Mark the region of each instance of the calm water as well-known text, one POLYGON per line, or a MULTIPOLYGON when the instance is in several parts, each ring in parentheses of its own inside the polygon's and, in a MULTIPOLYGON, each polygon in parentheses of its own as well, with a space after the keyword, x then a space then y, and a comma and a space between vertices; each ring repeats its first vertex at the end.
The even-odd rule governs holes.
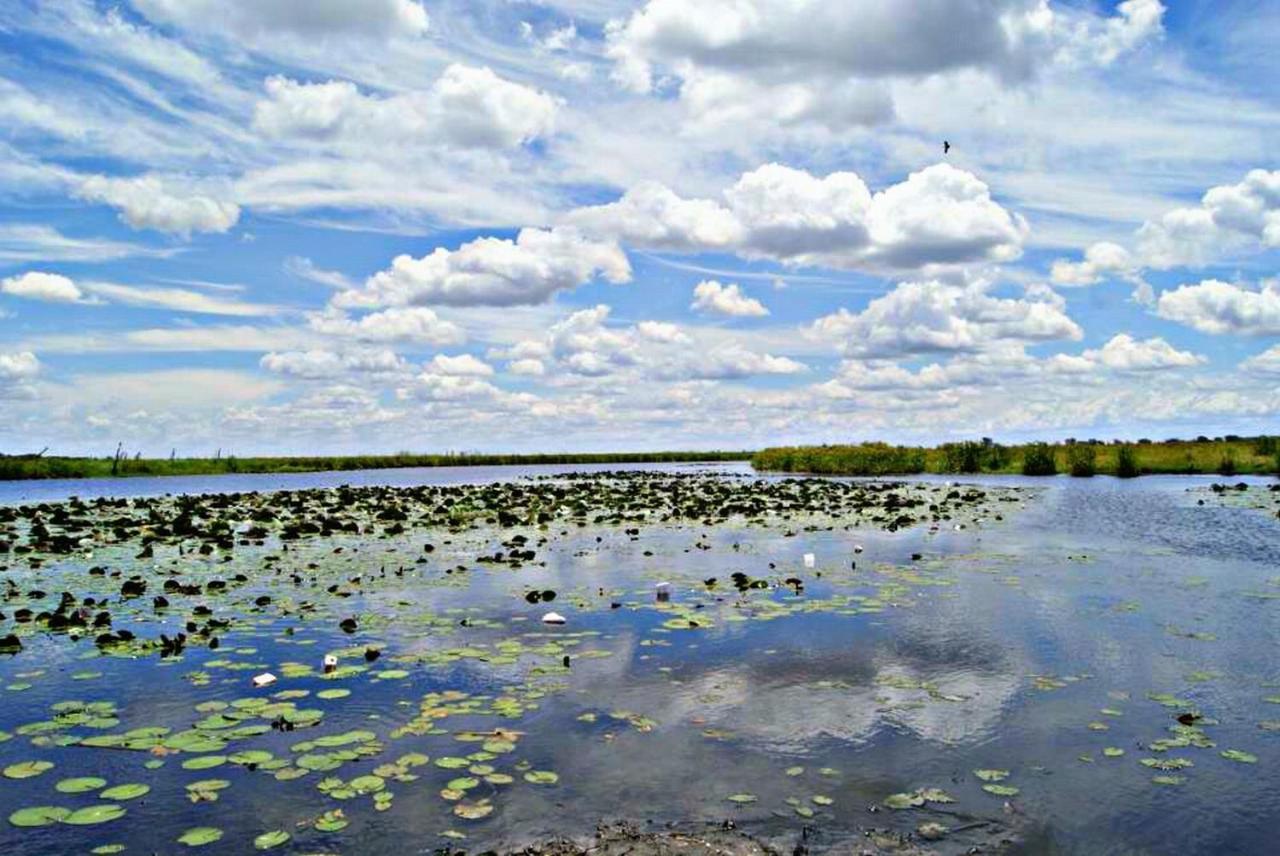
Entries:
MULTIPOLYGON (((225 836, 200 852, 247 852, 262 831, 286 829, 294 838, 274 852, 396 853, 513 847, 546 837, 588 833, 601 818, 659 823, 724 820, 789 849, 807 824, 815 847, 845 848, 871 830, 909 833, 929 821, 959 830, 932 846, 945 853, 1008 840, 1018 853, 1274 853, 1274 821, 1280 811, 1280 680, 1280 525, 1266 479, 1246 479, 1258 508, 1237 507, 1206 490, 1212 478, 1161 479, 978 479, 982 483, 1034 486, 1024 499, 959 530, 805 531, 799 525, 644 526, 633 536, 619 526, 572 528, 537 548, 545 567, 477 566, 512 532, 423 533, 375 544, 341 536, 296 547, 337 579, 406 566, 407 572, 321 611, 321 621, 244 617, 223 634, 221 650, 189 649, 178 662, 97 656, 91 643, 32 638, 21 655, 0 658, 0 729, 11 733, 52 716, 49 706, 70 700, 115 702, 120 722, 110 733, 149 727, 187 729, 206 715, 195 706, 307 689, 297 706, 324 710, 323 726, 257 735, 228 747, 296 758, 296 744, 355 729, 372 732, 385 747, 379 754, 287 782, 231 762, 208 770, 182 769, 190 755, 31 744, 30 730, 0 744, 0 766, 45 759, 56 767, 32 779, 0 779, 0 818, 28 806, 85 807, 105 800, 54 788, 75 775, 151 786, 118 820, 87 826, 0 827, 0 851, 53 854, 123 843, 129 852, 180 852, 178 837, 191 827, 216 826, 225 836), (459 819, 439 791, 469 772, 434 763, 478 751, 466 732, 515 730, 515 749, 484 760, 462 803, 491 799, 492 813, 478 820, 459 819), (254 690, 250 676, 292 661, 316 665, 325 651, 374 644, 385 653, 370 669, 333 682, 313 673, 254 690), (370 794, 338 801, 316 787, 326 776, 348 781, 413 751, 432 758, 411 781, 387 781, 391 807, 378 812, 370 794), (776 581, 793 574, 805 580, 802 593, 781 586, 739 598, 723 585, 734 570, 776 581), (1188 710, 1204 715, 1196 744, 1151 751, 1188 710), (956 801, 897 811, 882 806, 886 796, 939 787, 956 801), (211 778, 229 782, 214 801, 191 802, 186 785, 211 778), (1009 796, 984 792, 978 769, 1008 771, 1009 796), (338 807, 350 825, 329 834, 302 825, 338 807), (556 590, 555 603, 531 605, 522 596, 531 589, 556 590), (1143 759, 1192 761, 1184 770, 1152 769, 1143 759), (360 630, 347 636, 335 626, 342 615, 359 615, 360 630), (674 584, 672 604, 654 602, 659 580, 674 584), (511 785, 483 781, 486 767, 513 775, 511 785), (527 771, 555 772, 556 784, 527 783, 527 771), (537 620, 551 607, 569 619, 561 628, 537 620), (417 563, 424 540, 437 546, 428 563, 417 563), (349 688, 347 697, 319 700, 316 692, 349 688), (1221 756, 1240 749, 1253 764, 1221 756)), ((51 501, 69 496, 270 490, 348 483, 455 483, 589 468, 567 467, 0 484, 0 503, 51 501)), ((14 559, 0 576, 58 592, 59 574, 78 575, 93 561, 127 569, 144 563, 122 554, 56 563, 34 572, 14 559)), ((261 574, 264 551, 238 550, 230 563, 190 557, 225 576, 239 569, 261 574)), ((674 469, 748 472, 733 465, 674 469)), ((138 620, 139 636, 164 629, 138 620)))

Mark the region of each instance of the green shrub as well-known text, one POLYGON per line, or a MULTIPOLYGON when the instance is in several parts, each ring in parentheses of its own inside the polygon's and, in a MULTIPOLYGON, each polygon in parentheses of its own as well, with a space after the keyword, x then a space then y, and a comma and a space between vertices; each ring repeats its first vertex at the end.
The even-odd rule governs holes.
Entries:
POLYGON ((1116 475, 1121 478, 1133 478, 1140 475, 1140 470, 1137 463, 1137 457, 1135 447, 1127 444, 1119 447, 1117 451, 1116 475))
POLYGON ((1280 454, 1280 444, 1275 436, 1261 436, 1255 441, 1254 448, 1255 454, 1262 456, 1280 454))
POLYGON ((1074 477, 1093 477, 1096 473, 1097 452, 1095 445, 1088 443, 1076 443, 1066 446, 1067 458, 1070 475, 1074 477))
POLYGON ((1022 474, 1033 476, 1043 476, 1054 475, 1058 472, 1056 458, 1052 445, 1043 442, 1030 444, 1024 447, 1022 467, 1022 474))
POLYGON ((970 441, 943 444, 940 448, 943 456, 943 471, 950 473, 975 473, 981 471, 984 448, 981 443, 970 441))
POLYGON ((1232 476, 1237 474, 1237 464, 1234 455, 1231 451, 1227 451, 1221 458, 1217 471, 1219 475, 1232 476))
POLYGON ((1011 459, 1011 454, 1008 447, 997 444, 992 444, 986 448, 986 454, 984 464, 985 468, 992 471, 999 471, 1004 469, 1009 466, 1011 459))

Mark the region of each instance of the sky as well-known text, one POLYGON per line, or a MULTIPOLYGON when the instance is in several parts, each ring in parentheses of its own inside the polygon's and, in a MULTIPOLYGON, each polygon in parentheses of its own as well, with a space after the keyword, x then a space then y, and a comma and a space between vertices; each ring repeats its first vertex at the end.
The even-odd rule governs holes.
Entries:
POLYGON ((0 5, 0 452, 110 455, 118 443, 145 456, 750 448, 795 443, 1161 437, 1280 432, 1280 88, 1280 2, 1052 2, 1037 0, 295 0, 9 0, 0 5))

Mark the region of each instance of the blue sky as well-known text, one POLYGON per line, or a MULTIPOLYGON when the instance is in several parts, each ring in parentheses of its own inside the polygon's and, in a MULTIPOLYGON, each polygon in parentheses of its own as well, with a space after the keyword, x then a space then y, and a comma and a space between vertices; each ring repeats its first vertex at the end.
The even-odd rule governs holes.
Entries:
POLYGON ((821 3, 804 0, 493 0, 119 0, 16 0, 0 11, 0 450, 108 454, 119 441, 145 454, 518 450, 714 448, 871 439, 921 443, 987 435, 1004 440, 1274 432, 1280 401, 1280 166, 1277 162, 1280 4, 1003 0, 821 3))

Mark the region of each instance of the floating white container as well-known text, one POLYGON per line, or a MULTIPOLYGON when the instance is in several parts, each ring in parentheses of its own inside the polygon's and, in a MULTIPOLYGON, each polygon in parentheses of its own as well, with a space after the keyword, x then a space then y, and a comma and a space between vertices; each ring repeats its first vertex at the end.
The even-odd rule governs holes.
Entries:
POLYGON ((566 618, 558 613, 554 612, 548 612, 542 618, 542 622, 549 624, 566 624, 566 618))
POLYGON ((805 553, 803 557, 803 563, 805 568, 814 568, 816 565, 816 556, 812 553, 805 553))
POLYGON ((263 673, 253 677, 252 682, 254 686, 259 688, 268 686, 276 682, 276 676, 270 673, 263 673))

